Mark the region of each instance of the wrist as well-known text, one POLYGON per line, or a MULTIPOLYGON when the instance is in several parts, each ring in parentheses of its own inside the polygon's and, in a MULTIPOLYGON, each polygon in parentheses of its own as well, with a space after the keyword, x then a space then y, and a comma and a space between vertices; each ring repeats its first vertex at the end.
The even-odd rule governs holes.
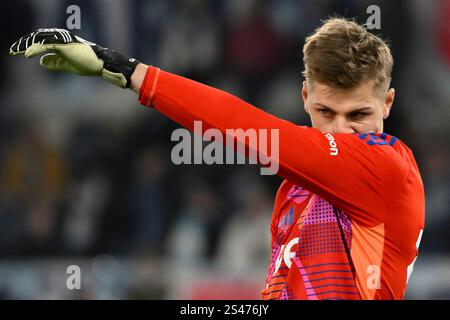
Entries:
POLYGON ((139 94, 140 93, 140 89, 144 80, 148 67, 147 65, 140 63, 136 66, 136 67, 134 71, 131 76, 131 80, 130 89, 139 94))

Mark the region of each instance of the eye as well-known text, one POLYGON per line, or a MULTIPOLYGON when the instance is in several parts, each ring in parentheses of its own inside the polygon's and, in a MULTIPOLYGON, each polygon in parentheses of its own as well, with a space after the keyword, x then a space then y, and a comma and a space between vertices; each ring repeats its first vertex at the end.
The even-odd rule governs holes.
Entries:
POLYGON ((324 109, 324 108, 322 109, 318 109, 318 112, 322 114, 323 116, 328 117, 334 116, 334 112, 333 111, 329 109, 324 109))
POLYGON ((350 114, 351 119, 355 120, 359 120, 365 117, 371 113, 363 112, 354 112, 350 114))

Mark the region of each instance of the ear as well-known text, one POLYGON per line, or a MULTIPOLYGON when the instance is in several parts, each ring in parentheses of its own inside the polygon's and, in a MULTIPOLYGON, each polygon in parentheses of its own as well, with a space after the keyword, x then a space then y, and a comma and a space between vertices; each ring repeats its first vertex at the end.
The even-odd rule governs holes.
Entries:
POLYGON ((309 109, 307 101, 308 101, 309 93, 308 89, 309 90, 308 86, 307 81, 303 81, 303 84, 301 92, 302 97, 304 105, 305 112, 309 114, 309 109))
POLYGON ((393 104, 395 96, 395 90, 396 89, 393 88, 389 89, 386 95, 383 111, 383 119, 387 119, 390 113, 391 108, 393 104))

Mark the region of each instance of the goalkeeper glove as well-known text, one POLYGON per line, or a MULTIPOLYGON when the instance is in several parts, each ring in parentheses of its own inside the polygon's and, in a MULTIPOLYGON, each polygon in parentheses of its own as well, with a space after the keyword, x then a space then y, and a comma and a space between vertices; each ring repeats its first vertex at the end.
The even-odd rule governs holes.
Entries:
POLYGON ((101 76, 106 80, 122 88, 130 88, 131 76, 139 62, 138 60, 132 58, 128 58, 117 52, 108 48, 104 48, 81 38, 75 35, 68 30, 52 28, 53 29, 39 29, 29 34, 22 37, 11 46, 10 51, 10 55, 25 55, 25 57, 30 58, 43 53, 47 53, 40 60, 40 65, 52 71, 61 71, 70 72, 85 76, 101 76))

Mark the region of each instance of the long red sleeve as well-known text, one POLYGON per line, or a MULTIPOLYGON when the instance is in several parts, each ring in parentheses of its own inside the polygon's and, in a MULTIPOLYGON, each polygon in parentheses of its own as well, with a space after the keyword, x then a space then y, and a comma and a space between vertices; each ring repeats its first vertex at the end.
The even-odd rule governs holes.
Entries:
POLYGON ((405 160, 411 157, 407 148, 393 137, 385 135, 324 134, 313 128, 299 126, 271 115, 253 106, 230 94, 154 67, 149 67, 139 97, 141 104, 153 107, 186 128, 193 130, 194 121, 201 120, 204 130, 217 127, 224 135, 226 129, 279 129, 279 175, 307 189, 347 212, 353 217, 365 225, 376 225, 385 219, 388 212, 392 210, 396 204, 396 196, 403 186, 412 165, 410 161, 405 160), (338 153, 331 151, 335 145, 338 153))

